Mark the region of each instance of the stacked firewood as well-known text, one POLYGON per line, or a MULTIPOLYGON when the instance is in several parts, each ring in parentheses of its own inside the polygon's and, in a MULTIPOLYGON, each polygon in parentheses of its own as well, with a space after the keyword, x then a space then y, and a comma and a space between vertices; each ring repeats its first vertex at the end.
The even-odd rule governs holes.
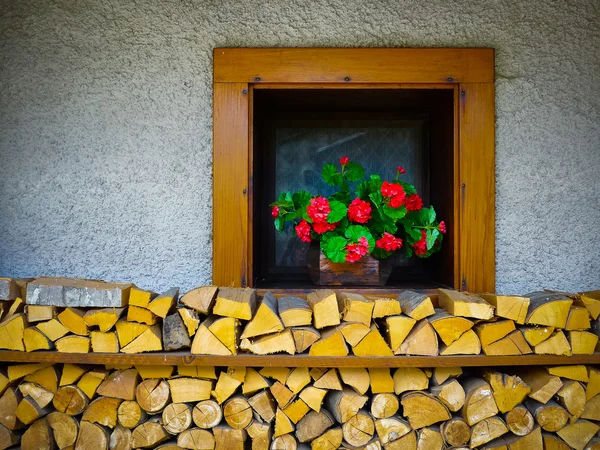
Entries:
POLYGON ((160 295, 129 285, 120 285, 84 280, 69 280, 62 285, 60 279, 41 279, 20 284, 13 280, 0 280, 0 308, 6 312, 0 325, 0 348, 23 351, 52 350, 75 353, 99 352, 112 353, 134 353, 191 349, 192 354, 219 355, 236 355, 239 350, 261 355, 277 353, 305 353, 316 356, 473 355, 510 355, 543 354, 557 355, 592 354, 597 350, 600 333, 600 291, 571 294, 541 291, 524 296, 476 294, 440 289, 436 298, 407 290, 398 296, 374 295, 318 290, 303 297, 267 293, 260 299, 254 289, 198 287, 179 298, 179 289, 173 288, 160 295), (110 307, 97 308, 65 305, 88 305, 97 297, 110 307))
POLYGON ((557 366, 505 373, 494 369, 437 368, 433 369, 401 368, 391 369, 226 368, 186 366, 141 366, 112 369, 99 366, 20 364, 5 367, 0 374, 0 449, 18 445, 25 450, 66 449, 127 450, 135 448, 240 450, 301 449, 325 450, 366 448, 370 449, 439 450, 446 448, 471 448, 516 450, 561 449, 600 449, 600 437, 594 437, 600 429, 600 369, 589 366, 557 366))

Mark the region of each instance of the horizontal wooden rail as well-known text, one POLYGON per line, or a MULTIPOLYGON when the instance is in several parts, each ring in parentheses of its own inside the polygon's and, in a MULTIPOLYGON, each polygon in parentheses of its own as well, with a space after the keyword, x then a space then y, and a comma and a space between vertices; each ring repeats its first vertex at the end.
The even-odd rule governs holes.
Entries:
POLYGON ((427 356, 365 357, 348 356, 337 357, 298 355, 270 355, 266 356, 246 354, 232 356, 192 355, 186 352, 168 352, 133 354, 91 353, 86 354, 62 353, 51 351, 31 352, 0 351, 0 361, 4 362, 101 364, 118 365, 130 364, 135 365, 177 365, 222 366, 275 367, 323 367, 327 368, 346 367, 360 368, 435 367, 472 367, 565 365, 586 364, 595 365, 600 364, 600 352, 590 355, 559 356, 551 355, 502 356, 468 355, 431 357, 427 356))

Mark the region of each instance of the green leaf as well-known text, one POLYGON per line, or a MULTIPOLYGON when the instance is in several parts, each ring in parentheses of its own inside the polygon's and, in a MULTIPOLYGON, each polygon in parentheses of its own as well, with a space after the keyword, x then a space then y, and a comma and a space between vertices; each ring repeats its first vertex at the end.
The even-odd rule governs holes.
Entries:
POLYGON ((355 193, 357 197, 363 199, 361 200, 365 200, 369 198, 369 195, 371 191, 370 188, 370 184, 368 180, 363 180, 356 186, 355 193))
POLYGON ((370 180, 380 180, 380 176, 376 174, 371 174, 370 176, 370 180))
POLYGON ((276 230, 280 232, 283 231, 283 227, 285 222, 283 218, 279 217, 274 220, 274 223, 276 230))
POLYGON ((383 201, 383 197, 380 191, 375 191, 370 194, 369 197, 375 206, 378 208, 382 205, 383 201))
POLYGON ((340 188, 342 192, 349 192, 350 188, 349 189, 349 184, 345 181, 343 181, 340 188))
POLYGON ((350 202, 350 192, 348 191, 340 191, 335 193, 331 196, 329 198, 330 201, 335 200, 341 202, 345 204, 349 204, 350 202))
POLYGON ((393 208, 388 205, 384 205, 382 209, 383 209, 384 213, 391 218, 396 220, 401 219, 405 217, 407 211, 405 206, 403 205, 398 208, 393 208))
POLYGON ((430 208, 425 207, 418 211, 413 211, 409 213, 408 218, 414 225, 421 226, 426 226, 430 225, 429 219, 430 215, 430 208))
POLYGON ((364 171, 363 167, 359 164, 354 162, 349 162, 346 166, 344 172, 344 177, 349 181, 354 182, 359 180, 364 177, 364 171))
POLYGON ((346 252, 345 248, 348 241, 343 237, 339 236, 335 236, 329 239, 321 241, 321 249, 326 258, 336 263, 341 263, 346 262, 346 252))
POLYGON ((417 191, 415 187, 411 184, 405 182, 399 181, 398 182, 403 188, 406 195, 407 196, 409 196, 417 193, 417 191))
POLYGON ((322 173, 322 177, 325 182, 330 185, 335 186, 339 186, 342 184, 343 180, 341 173, 338 173, 336 167, 332 164, 327 164, 323 166, 322 173))
POLYGON ((311 194, 306 191, 302 190, 295 192, 292 197, 294 206, 296 209, 300 209, 307 206, 312 198, 311 194))
POLYGON ((373 209, 371 214, 373 219, 369 223, 371 230, 378 234, 383 234, 384 232, 388 232, 394 234, 397 232, 397 227, 395 223, 395 220, 381 213, 379 209, 373 209))
POLYGON ((432 230, 427 230, 426 239, 427 245, 427 249, 430 250, 432 249, 440 233, 438 229, 434 229, 432 230))
POLYGON ((411 258, 413 255, 413 251, 412 247, 408 246, 405 246, 406 250, 406 254, 407 258, 411 258))
POLYGON ((375 246, 375 240, 368 228, 366 226, 358 225, 352 225, 347 228, 344 234, 349 239, 353 242, 357 244, 361 237, 365 237, 369 244, 369 251, 373 250, 375 246))
POLYGON ((428 220, 429 220, 429 224, 432 224, 436 219, 436 213, 432 205, 431 207, 430 205, 429 210, 430 210, 428 220))
POLYGON ((294 207, 292 198, 292 194, 289 192, 284 192, 279 195, 277 202, 271 203, 270 206, 277 206, 281 208, 289 209, 293 209, 294 207))
POLYGON ((371 257, 372 256, 377 259, 385 259, 392 255, 392 252, 387 251, 383 249, 375 247, 371 253, 371 257))
POLYGON ((347 208, 345 204, 339 201, 333 200, 329 202, 331 211, 328 215, 327 220, 328 223, 334 223, 339 221, 346 216, 347 212, 347 208))
POLYGON ((415 243, 417 241, 421 239, 422 235, 420 230, 419 229, 411 228, 407 225, 405 225, 405 230, 407 235, 410 239, 411 243, 415 243))

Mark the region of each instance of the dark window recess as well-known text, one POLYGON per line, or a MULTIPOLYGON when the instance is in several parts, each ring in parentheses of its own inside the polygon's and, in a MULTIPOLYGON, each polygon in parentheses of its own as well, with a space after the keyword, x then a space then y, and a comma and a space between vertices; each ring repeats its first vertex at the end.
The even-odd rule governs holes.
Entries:
MULTIPOLYGON (((453 181, 454 115, 452 90, 356 89, 309 89, 291 90, 261 89, 254 92, 253 196, 255 281, 257 287, 307 287, 311 285, 305 265, 308 246, 297 239, 292 225, 288 224, 284 233, 276 232, 271 219, 269 203, 281 192, 303 189, 313 194, 330 195, 334 189, 321 180, 321 168, 328 162, 338 164, 339 158, 345 156, 364 165, 366 174, 379 173, 383 179, 393 180, 398 164, 406 168, 405 180, 414 184, 426 204, 434 203, 439 216, 449 221, 453 210, 453 181)), ((393 286, 428 287, 452 283, 453 258, 452 245, 446 241, 443 252, 427 260, 407 259, 399 254, 394 260, 395 268, 389 282, 393 286)))

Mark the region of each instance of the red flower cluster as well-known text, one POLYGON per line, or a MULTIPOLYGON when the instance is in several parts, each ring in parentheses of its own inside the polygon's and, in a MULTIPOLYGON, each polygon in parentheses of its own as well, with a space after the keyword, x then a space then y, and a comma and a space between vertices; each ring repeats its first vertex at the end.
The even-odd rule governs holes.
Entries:
POLYGON ((446 225, 444 221, 441 221, 439 224, 439 229, 442 234, 445 234, 447 232, 446 225))
POLYGON ((376 246, 389 252, 394 251, 402 247, 402 239, 398 238, 387 232, 384 232, 382 238, 376 241, 376 246))
POLYGON ((295 228, 296 233, 298 237, 299 238, 300 238, 302 242, 306 242, 307 243, 311 242, 311 238, 310 234, 311 230, 310 224, 305 220, 303 220, 297 224, 295 228))
POLYGON ((271 214, 273 218, 277 218, 279 215, 279 211, 280 211, 278 207, 277 206, 273 206, 271 212, 271 214))
POLYGON ((326 222, 315 222, 314 221, 313 226, 314 231, 318 234, 322 234, 328 231, 333 231, 337 226, 339 222, 331 224, 326 222))
POLYGON ((412 247, 414 249, 414 253, 417 255, 424 255, 427 253, 426 232, 425 230, 421 230, 421 232, 422 236, 420 240, 413 244, 412 247))
POLYGON ((407 211, 417 211, 423 208, 423 203, 421 197, 417 194, 412 194, 414 195, 411 195, 405 199, 405 205, 407 209, 407 211))
POLYGON ((405 199, 406 195, 403 188, 400 184, 392 183, 386 181, 382 183, 381 193, 384 197, 388 199, 388 205, 394 208, 399 208, 403 203, 405 199))
POLYGON ((397 169, 397 174, 405 174, 406 172, 406 171, 402 166, 398 166, 397 169))
POLYGON ((349 161, 349 157, 345 156, 340 159, 340 163, 343 167, 344 166, 348 164, 350 160, 349 161))
POLYGON ((359 260, 368 253, 369 247, 368 240, 364 237, 360 237, 357 244, 347 244, 346 247, 347 254, 346 257, 347 262, 355 262, 359 260))
POLYGON ((307 214, 314 223, 319 223, 326 222, 327 217, 331 210, 328 200, 324 197, 320 196, 321 197, 316 197, 310 200, 310 203, 307 207, 307 214))
POLYGON ((372 209, 369 202, 364 201, 358 198, 357 198, 352 201, 348 207, 348 219, 352 222, 363 224, 368 222, 371 218, 371 211, 372 209))

